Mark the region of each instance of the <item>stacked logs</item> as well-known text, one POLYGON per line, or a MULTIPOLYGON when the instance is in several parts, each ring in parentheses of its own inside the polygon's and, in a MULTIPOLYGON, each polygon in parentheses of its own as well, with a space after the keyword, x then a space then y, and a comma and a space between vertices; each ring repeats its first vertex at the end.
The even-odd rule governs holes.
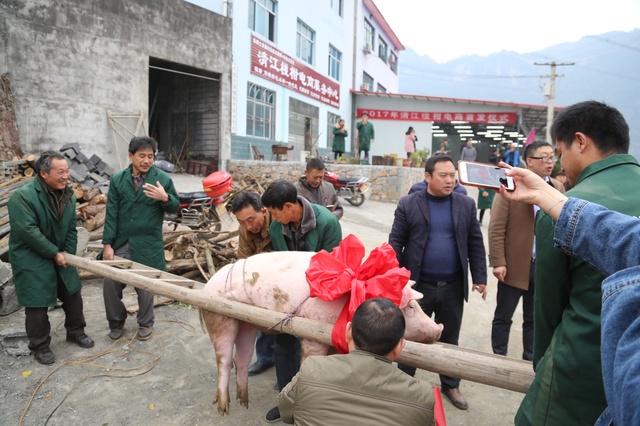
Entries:
POLYGON ((27 177, 19 175, 6 179, 0 178, 0 257, 9 251, 9 246, 10 228, 7 204, 10 198, 16 190, 31 181, 34 177, 27 177))
POLYGON ((70 185, 77 199, 76 214, 77 222, 78 226, 84 226, 89 232, 94 231, 104 225, 106 214, 106 210, 107 194, 102 193, 99 189, 89 187, 83 184, 74 182, 70 185))

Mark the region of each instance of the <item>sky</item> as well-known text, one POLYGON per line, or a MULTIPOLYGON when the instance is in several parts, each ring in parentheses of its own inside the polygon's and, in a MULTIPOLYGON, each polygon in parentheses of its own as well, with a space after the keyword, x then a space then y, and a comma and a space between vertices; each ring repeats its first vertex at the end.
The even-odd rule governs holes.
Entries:
POLYGON ((528 53, 566 42, 576 41, 587 35, 597 35, 612 31, 629 31, 640 27, 640 0, 608 0, 604 2, 592 2, 585 0, 459 0, 455 1, 437 0, 373 0, 403 45, 440 63, 467 55, 487 55, 505 50, 520 53, 528 53))

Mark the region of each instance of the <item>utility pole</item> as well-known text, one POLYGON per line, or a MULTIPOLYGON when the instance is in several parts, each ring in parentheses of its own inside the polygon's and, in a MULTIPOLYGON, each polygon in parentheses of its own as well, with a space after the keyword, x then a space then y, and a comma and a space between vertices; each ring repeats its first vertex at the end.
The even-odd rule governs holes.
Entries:
POLYGON ((551 71, 550 75, 544 76, 542 77, 546 78, 550 78, 550 80, 545 87, 545 91, 544 95, 548 97, 547 121, 546 132, 546 141, 551 143, 551 136, 550 132, 552 123, 554 118, 555 85, 555 81, 556 77, 561 77, 564 75, 556 75, 556 66, 565 66, 576 65, 573 62, 569 63, 557 63, 553 61, 549 63, 534 63, 534 65, 551 66, 551 71))

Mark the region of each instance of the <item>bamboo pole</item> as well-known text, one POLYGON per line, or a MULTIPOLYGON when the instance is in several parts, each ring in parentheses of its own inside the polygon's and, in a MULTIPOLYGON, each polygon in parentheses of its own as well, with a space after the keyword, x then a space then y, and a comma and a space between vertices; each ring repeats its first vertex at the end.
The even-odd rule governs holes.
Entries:
MULTIPOLYGON (((285 327, 281 322, 287 314, 276 312, 210 295, 201 290, 197 290, 181 287, 107 266, 98 261, 93 261, 65 253, 64 257, 68 264, 151 292, 246 322, 267 328, 277 324, 276 330, 331 345, 331 336, 333 325, 295 316, 285 327)), ((404 364, 434 372, 523 393, 527 390, 533 379, 534 373, 530 362, 523 361, 440 343, 426 345, 408 341, 398 361, 404 364)))

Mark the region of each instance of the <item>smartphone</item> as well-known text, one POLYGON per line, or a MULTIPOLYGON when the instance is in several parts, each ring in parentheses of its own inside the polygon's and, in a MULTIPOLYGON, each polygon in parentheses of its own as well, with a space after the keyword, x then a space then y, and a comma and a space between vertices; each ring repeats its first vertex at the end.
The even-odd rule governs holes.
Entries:
POLYGON ((498 189, 503 185, 506 189, 511 191, 515 189, 513 178, 505 175, 505 168, 501 168, 493 165, 463 161, 458 162, 459 179, 462 184, 472 186, 485 188, 498 189))

